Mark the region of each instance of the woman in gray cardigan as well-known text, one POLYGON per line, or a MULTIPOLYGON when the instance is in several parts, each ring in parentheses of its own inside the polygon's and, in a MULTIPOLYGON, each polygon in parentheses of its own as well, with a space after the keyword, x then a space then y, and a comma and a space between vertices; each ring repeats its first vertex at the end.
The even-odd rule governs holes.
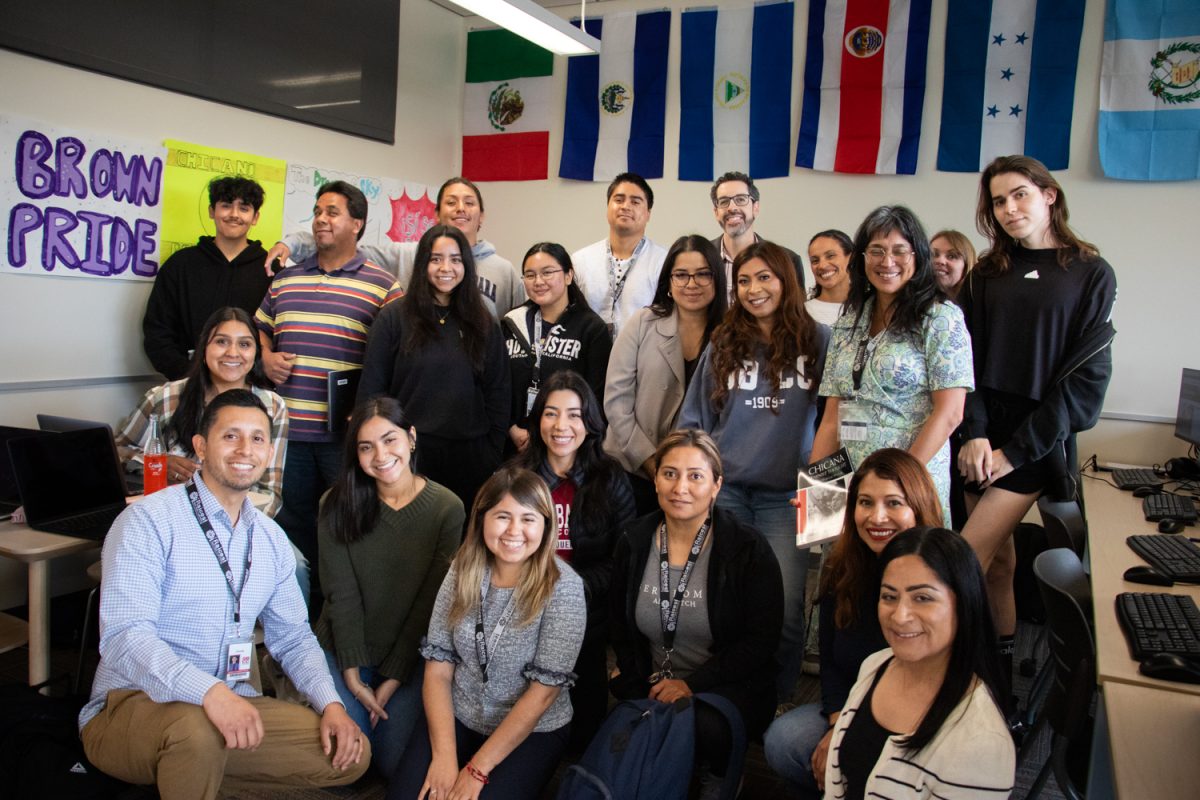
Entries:
POLYGON ((609 358, 603 405, 609 424, 603 449, 621 464, 630 476, 639 515, 658 508, 653 479, 655 466, 652 458, 660 440, 674 428, 684 397, 700 355, 726 311, 725 275, 718 252, 705 237, 695 234, 679 237, 667 253, 652 305, 635 313, 620 329, 609 358))

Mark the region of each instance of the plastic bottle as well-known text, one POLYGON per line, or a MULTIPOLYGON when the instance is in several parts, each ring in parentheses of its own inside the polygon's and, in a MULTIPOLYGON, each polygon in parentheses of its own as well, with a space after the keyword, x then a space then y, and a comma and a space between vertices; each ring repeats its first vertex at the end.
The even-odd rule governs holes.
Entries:
POLYGON ((157 414, 151 414, 149 425, 149 436, 143 451, 143 491, 146 496, 168 486, 168 480, 167 452, 160 433, 159 419, 157 414))

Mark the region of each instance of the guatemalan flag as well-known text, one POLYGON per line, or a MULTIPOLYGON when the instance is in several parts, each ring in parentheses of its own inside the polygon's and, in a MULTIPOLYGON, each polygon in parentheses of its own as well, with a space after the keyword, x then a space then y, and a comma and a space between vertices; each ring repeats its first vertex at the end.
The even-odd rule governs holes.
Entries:
POLYGON ((789 171, 794 11, 792 2, 769 2, 754 5, 686 10, 681 15, 680 122, 679 180, 709 181, 730 170, 744 171, 754 178, 786 176, 789 171))
POLYGON ((668 47, 671 11, 656 11, 641 13, 618 13, 585 20, 585 31, 603 42, 601 54, 568 58, 565 125, 559 176, 568 179, 606 181, 627 170, 648 178, 662 178, 663 167, 668 47))
POLYGON ((1136 180, 1186 180, 1200 178, 1200 5, 1194 0, 1153 0, 1110 0, 1106 19, 1099 121, 1100 162, 1107 177, 1136 180))
POLYGON ((926 74, 931 0, 812 0, 810 4, 801 127, 795 165, 820 170, 850 173, 913 174, 916 169, 926 74))
POLYGON ((976 173, 997 156, 1022 154, 1037 158, 1050 169, 1064 169, 1068 166, 1074 90, 1085 0, 951 0, 948 11, 944 87, 938 158, 938 170, 976 173))

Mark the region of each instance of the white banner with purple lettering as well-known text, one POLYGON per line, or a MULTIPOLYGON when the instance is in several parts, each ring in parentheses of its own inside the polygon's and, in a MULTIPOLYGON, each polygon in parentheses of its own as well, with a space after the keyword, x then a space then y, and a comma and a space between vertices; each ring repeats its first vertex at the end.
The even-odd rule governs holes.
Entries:
POLYGON ((122 279, 151 279, 156 275, 165 148, 158 144, 58 126, 0 113, 0 167, 5 173, 0 180, 0 234, 6 250, 0 268, 7 273, 122 279))

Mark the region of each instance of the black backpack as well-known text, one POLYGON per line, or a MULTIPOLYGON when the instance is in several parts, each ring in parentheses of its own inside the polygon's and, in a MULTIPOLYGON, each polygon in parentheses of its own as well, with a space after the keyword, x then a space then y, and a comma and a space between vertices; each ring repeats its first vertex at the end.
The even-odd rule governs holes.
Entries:
POLYGON ((556 800, 686 800, 694 763, 694 702, 705 702, 720 711, 730 723, 733 745, 722 789, 722 800, 732 800, 740 781, 746 746, 744 724, 735 706, 726 698, 713 694, 699 694, 667 704, 648 699, 622 701, 611 711, 579 762, 566 770, 556 800))

